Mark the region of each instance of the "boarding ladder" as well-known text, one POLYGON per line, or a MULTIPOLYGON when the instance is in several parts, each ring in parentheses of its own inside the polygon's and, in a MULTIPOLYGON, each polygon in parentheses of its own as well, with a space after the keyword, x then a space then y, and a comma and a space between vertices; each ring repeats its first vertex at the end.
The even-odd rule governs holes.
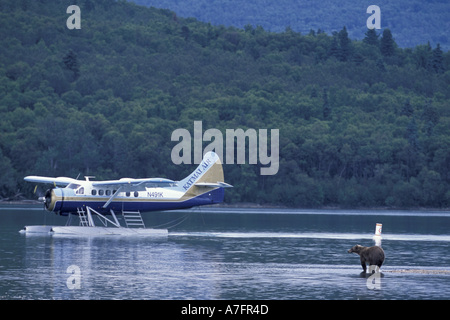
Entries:
POLYGON ((86 226, 84 227, 90 226, 88 218, 85 211, 84 212, 83 208, 77 208, 77 212, 79 217, 79 225, 82 226, 86 226))
POLYGON ((122 213, 125 223, 128 228, 130 227, 141 228, 145 228, 145 225, 141 215, 140 211, 122 211, 122 213))

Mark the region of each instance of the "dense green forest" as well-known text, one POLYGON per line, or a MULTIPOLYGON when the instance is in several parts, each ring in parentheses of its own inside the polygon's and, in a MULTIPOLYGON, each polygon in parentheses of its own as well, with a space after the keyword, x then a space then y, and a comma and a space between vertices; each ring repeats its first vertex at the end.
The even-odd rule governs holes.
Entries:
POLYGON ((280 129, 280 167, 277 175, 260 175, 259 165, 224 165, 225 180, 236 187, 226 190, 227 203, 247 202, 303 207, 337 206, 446 207, 450 205, 450 55, 437 45, 424 44, 409 48, 399 48, 388 28, 382 32, 368 31, 362 41, 350 40, 345 26, 331 34, 315 31, 305 35, 289 29, 276 33, 248 25, 243 29, 213 25, 190 18, 181 18, 169 10, 143 7, 122 1, 102 0, 57 1, 53 0, 9 0, 0 2, 0 193, 3 198, 33 197, 34 186, 23 181, 24 175, 71 176, 95 175, 99 179, 114 179, 124 177, 165 177, 180 180, 197 166, 171 163, 171 151, 177 142, 171 141, 171 133, 178 128, 185 128, 192 133, 194 121, 201 120, 204 129, 280 129), (81 29, 68 30, 66 7, 76 3, 81 9, 81 29))
POLYGON ((430 42, 434 47, 439 43, 444 50, 450 50, 450 39, 448 33, 450 29, 450 24, 447 14, 450 10, 450 2, 446 0, 398 0, 394 1, 386 0, 373 1, 369 0, 323 0, 319 1, 301 0, 162 0, 131 0, 136 3, 154 7, 170 9, 183 17, 194 17, 203 22, 209 22, 214 25, 223 25, 243 28, 247 25, 260 26, 267 30, 274 32, 284 32, 287 27, 303 34, 308 34, 310 30, 322 30, 330 34, 335 31, 339 31, 345 24, 350 38, 363 40, 366 29, 366 21, 370 15, 366 12, 369 5, 377 5, 381 12, 381 29, 390 28, 397 44, 401 47, 413 47, 430 42))

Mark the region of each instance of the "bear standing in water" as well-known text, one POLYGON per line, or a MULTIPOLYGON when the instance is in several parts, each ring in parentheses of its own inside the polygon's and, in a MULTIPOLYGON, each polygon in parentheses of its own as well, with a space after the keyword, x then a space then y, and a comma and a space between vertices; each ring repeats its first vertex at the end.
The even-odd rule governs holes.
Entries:
POLYGON ((361 264, 361 265, 365 273, 366 271, 366 263, 370 265, 376 265, 380 268, 384 261, 385 257, 385 256, 384 252, 382 248, 378 246, 367 247, 359 245, 355 245, 350 250, 349 248, 348 253, 356 253, 360 256, 361 264))

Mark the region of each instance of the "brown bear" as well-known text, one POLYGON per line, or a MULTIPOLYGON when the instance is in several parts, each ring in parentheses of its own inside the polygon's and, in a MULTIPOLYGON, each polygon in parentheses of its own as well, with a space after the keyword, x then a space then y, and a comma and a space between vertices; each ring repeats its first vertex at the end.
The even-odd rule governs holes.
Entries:
POLYGON ((348 253, 357 253, 360 257, 361 265, 363 269, 364 272, 366 272, 366 263, 370 265, 375 265, 379 267, 380 268, 384 261, 385 257, 385 256, 384 252, 382 248, 378 246, 367 247, 359 245, 355 245, 355 246, 348 250, 348 253))

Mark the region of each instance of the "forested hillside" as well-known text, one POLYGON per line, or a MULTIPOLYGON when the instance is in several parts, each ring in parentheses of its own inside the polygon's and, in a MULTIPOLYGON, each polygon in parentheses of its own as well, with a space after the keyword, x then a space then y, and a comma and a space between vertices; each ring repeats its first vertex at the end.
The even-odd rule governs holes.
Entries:
POLYGON ((166 8, 174 11, 181 17, 194 17, 203 22, 209 22, 214 25, 223 25, 243 28, 247 25, 260 26, 273 32, 283 32, 288 27, 303 34, 307 34, 312 30, 322 30, 330 34, 335 31, 339 31, 343 26, 347 27, 350 39, 363 40, 366 27, 366 21, 370 15, 365 12, 370 5, 377 5, 381 12, 381 29, 389 27, 399 47, 410 47, 430 43, 435 47, 439 42, 445 50, 450 49, 450 39, 448 33, 450 29, 450 22, 448 18, 448 12, 450 12, 450 2, 446 0, 398 0, 394 1, 386 0, 371 1, 367 0, 323 0, 319 1, 301 0, 186 0, 179 1, 166 0, 132 0, 133 2, 158 8, 166 8))
POLYGON ((13 198, 19 194, 32 198, 34 186, 23 181, 24 175, 71 176, 95 175, 99 179, 114 179, 124 177, 153 177, 182 178, 194 169, 196 165, 176 165, 171 162, 171 150, 177 143, 171 141, 171 133, 179 127, 192 131, 195 120, 202 120, 203 129, 249 129, 280 129, 280 169, 276 175, 261 176, 258 165, 224 165, 226 182, 236 186, 225 193, 228 203, 247 202, 303 207, 346 206, 446 207, 450 205, 450 55, 438 46, 422 45, 409 49, 400 49, 387 28, 382 35, 368 31, 363 41, 351 41, 345 27, 333 34, 318 32, 302 35, 291 29, 276 34, 251 25, 243 29, 218 26, 178 17, 174 12, 107 0, 77 0, 81 10, 81 30, 69 30, 66 26, 68 1, 42 0, 5 0, 0 2, 0 196, 13 198))

